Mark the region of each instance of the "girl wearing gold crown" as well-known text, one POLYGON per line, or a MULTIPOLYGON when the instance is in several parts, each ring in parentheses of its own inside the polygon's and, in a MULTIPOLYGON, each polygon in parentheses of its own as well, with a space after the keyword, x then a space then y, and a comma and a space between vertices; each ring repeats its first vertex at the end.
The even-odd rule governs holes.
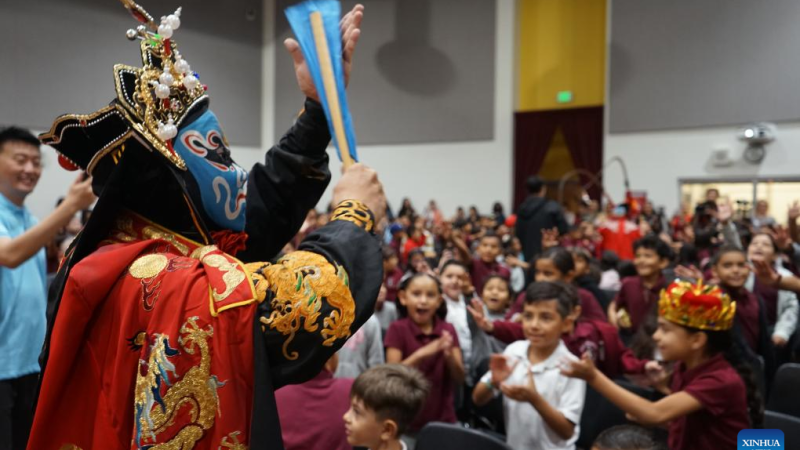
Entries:
POLYGON ((667 396, 655 402, 643 398, 619 386, 596 369, 587 354, 581 360, 563 364, 562 371, 564 375, 581 378, 602 395, 627 413, 629 418, 646 425, 669 424, 669 448, 675 450, 736 449, 739 430, 756 427, 761 421, 763 409, 752 372, 740 360, 732 345, 732 328, 736 313, 736 303, 718 287, 679 281, 662 291, 659 306, 658 328, 653 337, 664 360, 676 362, 667 396))

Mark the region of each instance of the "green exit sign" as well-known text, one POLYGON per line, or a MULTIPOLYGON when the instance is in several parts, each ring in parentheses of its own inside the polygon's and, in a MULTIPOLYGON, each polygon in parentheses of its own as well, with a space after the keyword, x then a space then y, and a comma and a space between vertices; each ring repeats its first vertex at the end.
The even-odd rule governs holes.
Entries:
POLYGON ((558 103, 569 103, 573 101, 573 95, 572 91, 559 91, 556 96, 556 99, 558 103))

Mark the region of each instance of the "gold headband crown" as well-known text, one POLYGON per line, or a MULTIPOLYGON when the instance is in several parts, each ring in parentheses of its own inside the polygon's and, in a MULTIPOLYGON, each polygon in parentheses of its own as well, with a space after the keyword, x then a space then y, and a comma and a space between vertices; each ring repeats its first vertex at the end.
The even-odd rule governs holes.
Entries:
POLYGON ((676 281, 661 292, 659 303, 659 315, 669 321, 680 325, 702 330, 713 331, 729 330, 732 326, 735 317, 736 305, 718 286, 704 285, 701 279, 696 285, 686 281, 676 281))

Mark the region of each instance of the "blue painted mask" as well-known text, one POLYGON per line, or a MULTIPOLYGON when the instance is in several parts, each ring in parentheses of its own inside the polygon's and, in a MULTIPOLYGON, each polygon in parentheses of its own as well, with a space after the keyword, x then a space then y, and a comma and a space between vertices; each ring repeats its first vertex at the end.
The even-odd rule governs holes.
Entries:
POLYGON ((211 111, 207 110, 193 122, 182 126, 174 142, 174 149, 185 161, 188 169, 198 184, 203 207, 206 213, 218 227, 235 231, 243 231, 245 226, 246 189, 248 173, 231 159, 230 151, 227 145, 217 118, 211 111))

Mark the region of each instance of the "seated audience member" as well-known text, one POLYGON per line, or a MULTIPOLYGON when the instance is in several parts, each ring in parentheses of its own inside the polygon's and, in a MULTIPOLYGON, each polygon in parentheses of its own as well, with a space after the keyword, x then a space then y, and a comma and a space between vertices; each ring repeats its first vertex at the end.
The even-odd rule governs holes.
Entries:
POLYGON ((602 432, 595 440, 591 450, 668 450, 666 444, 661 442, 657 442, 653 437, 652 432, 640 426, 630 425, 618 425, 602 432))
POLYGON ((336 450, 352 450, 341 423, 342 417, 348 410, 350 403, 350 393, 353 383, 353 379, 337 379, 333 377, 338 363, 338 355, 334 354, 325 365, 323 369, 316 377, 302 384, 289 385, 277 390, 275 396, 285 449, 290 450, 327 449, 336 450))
POLYGON ((520 292, 525 289, 527 272, 530 268, 530 264, 525 261, 520 240, 516 237, 512 237, 509 242, 505 254, 505 264, 509 267, 511 272, 510 281, 510 287, 515 292, 520 292))
POLYGON ((468 276, 466 266, 457 260, 451 260, 444 264, 439 277, 447 310, 446 321, 454 327, 462 352, 466 377, 466 385, 473 386, 473 372, 478 365, 489 357, 493 351, 489 337, 479 328, 467 310, 469 305, 468 301, 463 294, 463 280, 468 276))
MULTIPOLYGON (((766 309, 767 323, 770 330, 772 344, 779 348, 785 347, 797 328, 799 306, 797 296, 794 292, 786 290, 780 290, 760 282, 753 273, 750 273, 745 284, 745 288, 756 295, 763 303, 766 309)), ((793 273, 784 268, 777 259, 779 252, 774 239, 767 233, 758 233, 752 239, 747 249, 748 261, 762 260, 773 266, 780 276, 789 277, 793 273)))
MULTIPOLYGON (((651 360, 652 356, 641 359, 623 344, 615 328, 606 322, 588 319, 582 317, 580 305, 576 303, 572 308, 571 316, 574 321, 572 325, 568 326, 562 338, 569 351, 578 358, 587 353, 599 369, 609 377, 614 378, 624 375, 635 376, 647 375, 651 379, 656 379, 663 376, 663 370, 657 361, 651 360)), ((491 321, 481 312, 478 301, 473 299, 473 304, 469 310, 476 324, 486 333, 503 343, 508 344, 525 339, 522 325, 517 322, 509 321, 491 321)), ((642 380, 642 384, 650 384, 650 380, 642 380)))
POLYGON ((502 243, 500 237, 493 232, 488 232, 480 238, 477 250, 477 257, 472 257, 463 240, 454 237, 453 240, 460 254, 460 259, 466 263, 470 270, 470 275, 476 292, 482 292, 485 280, 491 275, 496 274, 510 280, 510 270, 503 264, 497 261, 502 252, 502 243))
POLYGON ((774 227, 777 225, 777 221, 769 215, 769 203, 765 200, 758 200, 755 206, 755 210, 751 218, 752 223, 755 230, 759 230, 763 228, 774 227))
POLYGON ((338 366, 335 372, 335 378, 348 378, 353 379, 369 368, 381 364, 385 362, 383 343, 383 335, 379 319, 373 314, 356 333, 347 340, 338 353, 338 366))
POLYGON ((405 272, 400 280, 401 282, 412 275, 419 273, 427 273, 433 275, 434 273, 431 268, 421 249, 415 249, 410 251, 408 257, 408 261, 405 272))
POLYGON ((601 289, 611 291, 619 291, 621 284, 621 276, 618 271, 619 259, 615 253, 611 251, 603 251, 600 261, 601 279, 599 286, 601 289))
POLYGON ((446 310, 439 281, 432 275, 421 272, 404 279, 398 292, 402 318, 391 325, 385 336, 386 359, 388 363, 399 363, 416 368, 422 372, 431 384, 432 388, 422 413, 411 424, 409 429, 410 433, 416 433, 426 424, 432 421, 438 421, 452 423, 456 422, 454 395, 457 386, 465 381, 465 371, 457 333, 454 327, 445 321, 446 310))
POLYGON ((573 258, 575 269, 575 274, 573 282, 577 287, 590 292, 597 300, 604 312, 606 311, 610 301, 607 297, 606 293, 600 288, 601 274, 597 263, 590 252, 584 248, 578 247, 574 247, 569 250, 573 258))
POLYGON ((483 309, 486 316, 490 321, 505 320, 511 300, 511 291, 509 281, 498 275, 493 275, 486 279, 480 299, 483 303, 483 309))
POLYGON ((621 287, 616 299, 611 302, 608 311, 608 318, 610 323, 619 329, 623 330, 627 336, 632 336, 641 325, 650 310, 656 307, 660 292, 665 286, 665 282, 662 272, 669 264, 671 256, 671 250, 665 242, 654 236, 649 236, 634 242, 635 257, 634 262, 637 276, 623 279, 621 287))
POLYGON ((403 276, 403 272, 399 266, 399 259, 395 251, 390 247, 382 247, 384 275, 384 284, 387 290, 386 299, 392 302, 396 301, 397 297, 397 288, 403 276))
POLYGON ((392 323, 398 319, 397 303, 387 300, 386 295, 387 290, 384 283, 380 288, 375 307, 375 315, 380 323, 381 331, 381 336, 385 336, 386 332, 392 323))
POLYGON ((571 361, 562 366, 562 373, 585 380, 594 389, 624 411, 637 422, 647 426, 669 424, 669 448, 685 450, 731 449, 736 447, 739 430, 760 427, 763 416, 763 405, 751 368, 741 360, 736 346, 732 345, 733 336, 731 332, 738 307, 722 289, 712 286, 696 285, 686 282, 675 282, 665 290, 659 301, 659 326, 654 336, 664 360, 676 362, 669 395, 655 402, 642 398, 615 383, 596 368, 587 355, 579 361, 571 361))
MULTIPOLYGON (((540 282, 547 281, 552 282, 559 281, 567 283, 573 283, 575 272, 575 265, 572 255, 562 247, 551 247, 544 251, 536 260, 534 264, 535 272, 535 281, 540 282)), ((578 288, 578 295, 582 311, 582 318, 605 321, 606 317, 605 313, 597 300, 591 292, 578 288)), ((513 320, 515 316, 521 313, 526 293, 521 293, 517 298, 507 314, 507 318, 513 320)))
POLYGON ((522 317, 523 329, 526 339, 509 345, 501 355, 494 355, 490 364, 491 370, 485 374, 473 392, 473 400, 476 405, 484 405, 501 392, 504 396, 503 404, 507 437, 507 443, 514 449, 520 450, 534 448, 561 449, 574 449, 579 433, 579 422, 582 412, 586 386, 583 382, 576 383, 563 377, 558 369, 563 360, 578 360, 566 347, 561 338, 573 323, 572 308, 576 301, 575 289, 562 283, 536 282, 528 288, 522 317))
POLYGON ((389 364, 371 368, 359 376, 353 384, 350 396, 350 407, 344 416, 344 427, 348 443, 355 447, 363 447, 373 450, 408 450, 407 445, 399 438, 407 431, 425 403, 430 391, 429 383, 421 373, 413 368, 398 364, 389 364))
POLYGON ((767 324, 766 311, 762 301, 745 287, 746 281, 750 272, 749 265, 744 251, 737 247, 729 246, 723 246, 712 260, 712 271, 714 278, 718 280, 720 288, 736 302, 735 320, 733 329, 734 343, 748 359, 754 367, 763 367, 767 382, 771 380, 775 370, 774 352, 772 348, 767 324), (756 362, 756 358, 762 361, 756 362))

